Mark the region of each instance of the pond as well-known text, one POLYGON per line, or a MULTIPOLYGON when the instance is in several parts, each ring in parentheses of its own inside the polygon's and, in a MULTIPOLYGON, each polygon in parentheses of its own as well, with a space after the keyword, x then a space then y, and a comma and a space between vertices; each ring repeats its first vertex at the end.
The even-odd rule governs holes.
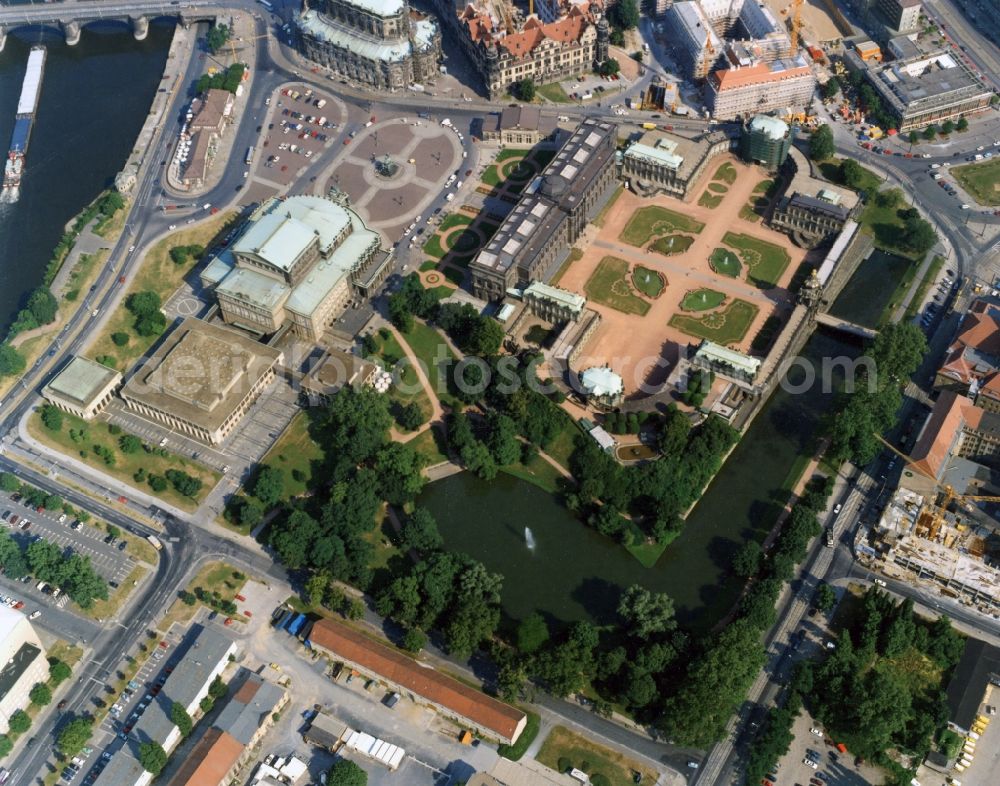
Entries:
MULTIPOLYGON (((797 395, 779 389, 760 413, 689 518, 680 536, 669 546, 654 567, 646 570, 623 548, 585 526, 550 495, 528 483, 502 474, 489 483, 466 472, 429 485, 417 501, 436 517, 447 549, 467 553, 504 577, 502 605, 507 616, 519 620, 537 609, 552 619, 567 621, 585 619, 601 623, 613 623, 620 592, 635 582, 673 597, 681 623, 694 629, 708 628, 729 610, 741 586, 728 570, 733 554, 746 539, 763 539, 786 498, 790 477, 812 451, 817 424, 831 405, 832 395, 817 389, 797 395)), ((802 355, 813 362, 824 356, 852 355, 856 350, 828 336, 817 334, 810 341, 802 355)))
POLYGON ((864 260, 831 306, 829 314, 864 326, 877 328, 885 308, 889 304, 906 272, 915 263, 906 258, 876 249, 864 260))

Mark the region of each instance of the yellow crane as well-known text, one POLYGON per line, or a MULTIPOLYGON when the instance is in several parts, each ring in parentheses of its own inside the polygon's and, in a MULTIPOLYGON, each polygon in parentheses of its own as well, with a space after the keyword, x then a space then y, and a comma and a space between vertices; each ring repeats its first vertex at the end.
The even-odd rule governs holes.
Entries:
POLYGON ((513 21, 513 15, 511 9, 508 4, 508 0, 493 0, 493 7, 497 14, 503 22, 508 34, 516 33, 516 28, 513 21))

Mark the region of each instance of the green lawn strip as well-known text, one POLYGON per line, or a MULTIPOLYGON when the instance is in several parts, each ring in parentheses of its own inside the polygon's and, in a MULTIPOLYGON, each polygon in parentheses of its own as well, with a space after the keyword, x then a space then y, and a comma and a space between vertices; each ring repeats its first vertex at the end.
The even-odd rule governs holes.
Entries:
POLYGON ((860 217, 860 222, 864 230, 873 236, 877 247, 894 254, 912 259, 917 258, 914 253, 898 246, 897 241, 905 224, 899 216, 899 211, 907 205, 902 203, 887 207, 880 207, 871 199, 864 207, 860 217))
POLYGON ((728 187, 720 183, 714 182, 710 182, 707 187, 709 191, 719 194, 724 194, 728 192, 728 187))
POLYGON ((497 165, 489 165, 484 171, 481 177, 481 182, 489 186, 497 187, 502 182, 497 165))
POLYGON ((736 254, 726 249, 720 248, 715 248, 710 256, 710 265, 713 271, 719 274, 732 278, 739 278, 742 271, 742 266, 736 254))
POLYGON ((449 229, 459 226, 466 226, 472 224, 474 220, 473 218, 461 213, 451 213, 443 219, 439 227, 438 231, 443 233, 449 229))
POLYGON ((118 446, 119 436, 110 434, 106 423, 99 421, 89 423, 69 413, 62 413, 63 423, 60 431, 53 431, 42 425, 40 413, 36 412, 31 415, 28 424, 29 431, 34 438, 120 481, 126 485, 157 497, 180 508, 191 511, 196 509, 198 504, 221 479, 221 474, 202 465, 173 454, 162 456, 142 450, 132 454, 123 453, 118 446), (133 476, 142 467, 148 475, 164 476, 168 469, 181 470, 202 481, 202 488, 195 498, 184 497, 168 483, 167 489, 159 493, 154 492, 146 482, 138 483, 133 480, 133 476), (111 467, 92 451, 94 445, 102 445, 113 453, 115 463, 111 467), (69 435, 71 430, 76 434, 84 435, 77 442, 69 435))
POLYGON ((619 239, 628 244, 639 247, 644 246, 653 236, 677 231, 698 234, 705 228, 704 224, 674 211, 654 205, 637 209, 629 220, 622 232, 619 239))
POLYGON ((323 451, 310 435, 309 430, 310 425, 308 412, 300 411, 294 417, 277 441, 263 458, 260 463, 283 470, 283 484, 282 499, 288 500, 306 493, 309 487, 315 462, 317 466, 323 460, 323 451), (302 478, 297 480, 296 475, 302 478))
POLYGON ((706 207, 713 209, 717 207, 721 204, 723 197, 712 194, 710 191, 706 190, 699 199, 698 204, 700 206, 706 207))
POLYGON ((562 477, 558 470, 543 458, 535 456, 526 464, 519 462, 514 464, 501 467, 502 471, 512 476, 530 483, 549 493, 555 494, 558 489, 558 481, 562 477))
POLYGON ((791 260, 787 251, 777 245, 742 234, 727 232, 722 239, 723 243, 737 250, 741 259, 749 267, 748 279, 761 289, 775 287, 791 260))
POLYGON ((388 395, 393 403, 402 406, 412 403, 417 403, 425 420, 430 418, 433 410, 429 396, 424 389, 412 364, 406 360, 405 353, 393 334, 389 333, 388 337, 384 338, 379 334, 374 334, 377 347, 376 353, 384 368, 393 374, 393 382, 388 395))
POLYGON ((598 744, 562 726, 556 726, 550 732, 544 743, 536 756, 538 762, 556 771, 562 771, 573 767, 586 770, 592 780, 599 774, 604 776, 612 786, 632 786, 634 782, 632 775, 633 770, 641 773, 641 782, 645 784, 653 784, 658 776, 653 770, 622 754, 598 744))
POLYGON ((994 158, 993 160, 951 168, 951 173, 967 192, 971 194, 979 204, 986 206, 995 206, 1000 205, 1000 158, 994 158))
MULTIPOLYGON (((905 268, 897 283, 891 296, 884 307, 876 326, 880 329, 893 320, 893 314, 906 296, 920 267, 920 262, 902 255, 896 254, 897 259, 894 261, 900 264, 905 264, 905 268)), ((894 260, 886 259, 888 265, 894 260)))
POLYGON ((731 185, 736 181, 738 175, 737 171, 731 162, 725 162, 717 169, 712 179, 718 181, 723 181, 731 185))
POLYGON ((424 253, 439 260, 444 257, 447 252, 441 243, 441 236, 438 234, 433 234, 424 245, 423 248, 424 253))
MULTIPOLYGON (((838 158, 832 158, 820 163, 819 168, 823 176, 830 181, 840 185, 846 185, 842 176, 841 165, 844 159, 838 158)), ((858 185, 859 190, 864 191, 868 196, 878 191, 883 182, 882 178, 870 169, 861 166, 862 174, 861 179, 858 185)))
POLYGON ((698 288, 700 289, 691 290, 686 293, 681 301, 680 306, 683 310, 692 312, 699 311, 705 311, 717 308, 723 304, 726 299, 726 295, 721 292, 707 288, 698 288))
POLYGON ((653 241, 648 248, 666 256, 670 256, 683 253, 689 249, 694 242, 694 238, 687 235, 676 234, 660 237, 653 241))
POLYGON ((519 159, 524 157, 530 153, 531 149, 513 148, 505 148, 498 153, 495 159, 496 164, 512 159, 519 159))
POLYGON ((766 194, 774 187, 774 181, 771 179, 764 179, 755 186, 752 192, 754 194, 766 194))
POLYGON ((453 232, 449 234, 446 240, 446 244, 450 250, 458 254, 466 254, 477 251, 485 245, 484 239, 476 229, 472 228, 468 228, 460 232, 453 232))
POLYGON ((571 103, 571 99, 562 87, 560 83, 550 83, 552 84, 541 85, 536 87, 536 94, 554 103, 571 103))
POLYGON ((944 258, 936 255, 930 264, 927 268, 922 279, 905 311, 904 320, 912 320, 918 314, 928 289, 932 285, 945 262, 944 258))
POLYGON ((667 284, 665 276, 660 272, 638 264, 632 271, 632 284, 643 294, 654 299, 660 295, 665 288, 667 284))
POLYGON ((682 314, 676 314, 669 321, 670 325, 692 336, 704 338, 724 346, 742 341, 759 310, 756 305, 740 300, 735 300, 721 310, 698 317, 682 314))
POLYGON ((418 267, 421 272, 430 272, 428 271, 436 270, 438 265, 437 261, 431 260, 427 260, 418 267))
POLYGON ((502 756, 513 761, 518 761, 524 754, 537 737, 540 727, 540 716, 536 713, 524 709, 527 718, 525 726, 514 745, 506 745, 502 744, 498 746, 498 753, 502 756))
POLYGON ((584 286, 585 292, 590 299, 624 313, 644 315, 649 311, 650 304, 634 293, 627 280, 629 269, 628 262, 615 257, 606 256, 601 261, 584 286))
POLYGON ((653 568, 664 551, 681 532, 670 532, 660 541, 648 541, 644 533, 633 522, 633 540, 626 548, 629 553, 638 560, 643 567, 649 569, 653 568))
POLYGON ((581 432, 569 415, 565 414, 562 427, 552 440, 541 449, 548 455, 568 471, 570 464, 570 457, 575 448, 574 444, 576 436, 581 432))
POLYGON ((447 370, 445 366, 456 359, 451 349, 437 330, 419 321, 415 321, 410 331, 403 337, 423 366, 429 382, 441 403, 454 409, 461 409, 463 404, 449 392, 447 384, 447 370))
POLYGON ((119 581, 118 589, 111 589, 107 600, 95 600, 89 608, 85 609, 77 607, 76 612, 82 616, 95 620, 112 618, 117 614, 135 587, 149 570, 141 565, 135 564, 125 578, 119 581))

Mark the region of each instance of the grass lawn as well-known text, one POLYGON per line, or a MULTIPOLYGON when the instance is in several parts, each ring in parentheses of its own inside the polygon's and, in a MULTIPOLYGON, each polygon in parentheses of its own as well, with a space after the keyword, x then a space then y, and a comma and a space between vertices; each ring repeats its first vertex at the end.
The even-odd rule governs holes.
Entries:
POLYGON ((722 181, 731 185, 736 181, 738 175, 737 171, 731 162, 725 162, 717 169, 712 179, 716 181, 722 181))
POLYGON ((636 771, 642 774, 642 783, 651 784, 656 781, 657 775, 653 770, 622 754, 598 744, 562 726, 555 726, 550 733, 536 756, 538 762, 556 771, 561 771, 560 760, 567 760, 571 766, 586 771, 592 779, 599 773, 605 776, 612 786, 630 786, 634 783, 632 773, 636 771))
POLYGON ((659 272, 638 264, 632 271, 632 283, 641 293, 651 298, 655 298, 659 296, 666 287, 667 283, 665 276, 659 272))
POLYGON ((447 384, 447 365, 456 359, 451 349, 437 330, 419 321, 415 321, 409 333, 405 334, 405 340, 423 366, 428 379, 435 393, 442 404, 460 411, 463 407, 462 403, 449 392, 447 384))
POLYGON ((649 247, 649 249, 664 255, 669 256, 683 253, 689 249, 694 242, 694 238, 687 235, 676 234, 666 236, 657 238, 649 247))
MULTIPOLYGON (((238 570, 227 563, 216 561, 205 563, 187 586, 186 590, 193 593, 198 586, 211 593, 218 591, 221 600, 232 601, 241 591, 247 580, 234 578, 238 570)), ((201 604, 197 602, 190 606, 184 604, 177 597, 157 628, 165 634, 174 622, 184 626, 191 621, 201 604)))
POLYGON ((724 346, 742 341, 759 310, 757 306, 742 300, 735 300, 721 310, 698 317, 681 314, 674 315, 669 321, 670 325, 692 336, 704 338, 724 346))
POLYGON ((444 257, 447 252, 441 243, 441 235, 438 233, 434 233, 423 246, 424 253, 431 257, 439 260, 444 257))
POLYGON ((442 232, 457 226, 467 226, 471 224, 474 219, 462 213, 451 213, 443 219, 437 231, 442 232))
POLYGON ((437 429, 433 426, 408 442, 418 453, 426 459, 427 466, 431 466, 447 461, 449 457, 442 451, 442 445, 443 441, 437 429))
POLYGON ((700 197, 698 202, 699 206, 707 207, 713 209, 719 206, 724 198, 720 195, 716 195, 707 189, 700 197))
POLYGON ((541 85, 536 87, 536 94, 552 102, 559 103, 571 103, 571 100, 562 87, 560 83, 550 83, 552 84, 541 85))
POLYGON ((540 716, 536 713, 524 710, 527 717, 526 723, 524 729, 513 746, 503 745, 498 746, 498 753, 502 756, 513 761, 518 761, 525 753, 537 736, 540 728, 540 716))
POLYGON ((709 191, 719 194, 724 194, 728 192, 728 187, 720 183, 714 182, 710 182, 707 187, 709 191))
POLYGON ((558 489, 558 481, 562 476, 557 469, 544 459, 539 456, 535 456, 526 464, 519 462, 501 467, 501 471, 537 486, 548 493, 556 493, 558 489))
POLYGON ((627 262, 616 257, 608 256, 603 258, 584 286, 585 292, 590 299, 624 313, 644 315, 649 311, 650 304, 634 293, 627 281, 629 266, 627 262))
POLYGON ((714 309, 722 305, 725 301, 726 297, 724 293, 714 290, 706 288, 700 288, 695 290, 691 290, 686 293, 680 304, 681 308, 686 311, 704 311, 714 309))
POLYGON ((309 434, 309 416, 307 412, 299 411, 277 441, 263 458, 261 463, 281 469, 283 473, 283 482, 282 499, 288 500, 306 493, 311 479, 315 462, 322 462, 324 452, 309 434), (300 474, 303 480, 297 480, 293 474, 300 474))
MULTIPOLYGON (((838 158, 831 158, 819 164, 819 168, 823 176, 832 182, 846 186, 842 175, 841 166, 844 159, 838 158)), ((862 166, 862 174, 858 189, 869 195, 878 191, 884 181, 874 172, 862 166)))
POLYGON ((65 287, 65 299, 72 302, 77 300, 81 292, 87 290, 96 274, 97 270, 101 268, 106 260, 109 253, 108 249, 101 249, 93 254, 82 254, 78 257, 77 262, 69 274, 65 287))
POLYGON ((560 430, 544 449, 545 453, 565 468, 569 469, 570 457, 574 449, 574 442, 577 435, 582 433, 567 413, 563 419, 563 424, 560 430))
POLYGON ((776 245, 742 234, 727 232, 722 239, 725 244, 737 250, 741 259, 749 267, 748 280, 760 288, 765 289, 775 287, 791 260, 788 252, 776 245))
POLYGON ((107 600, 95 600, 89 609, 79 609, 78 613, 91 619, 109 619, 117 613, 135 587, 134 582, 139 583, 148 571, 145 567, 136 564, 127 576, 121 580, 117 589, 109 588, 109 596, 107 600))
MULTIPOLYGON (((196 260, 183 265, 177 265, 170 259, 169 252, 173 247, 196 244, 206 247, 237 217, 235 213, 227 212, 191 229, 175 232, 152 247, 145 256, 140 267, 127 292, 155 291, 164 303, 181 284, 183 279, 201 260, 196 260)), ((107 323, 104 330, 85 351, 86 356, 95 359, 102 356, 114 359, 116 369, 124 373, 160 336, 140 337, 133 330, 134 317, 125 307, 123 299, 107 323), (122 348, 112 342, 111 335, 116 332, 124 332, 130 335, 130 341, 122 348)))
POLYGON ((432 407, 428 393, 424 389, 412 364, 408 362, 399 362, 407 358, 394 334, 390 333, 384 338, 376 332, 377 354, 385 368, 393 374, 394 383, 389 392, 389 396, 394 403, 403 406, 412 402, 418 403, 425 421, 432 415, 432 407))
POLYGON ((418 269, 422 272, 426 272, 437 269, 438 262, 434 260, 427 260, 420 265, 418 269))
POLYGON ((913 319, 917 314, 923 301, 929 287, 933 284, 945 261, 943 257, 935 256, 933 260, 926 270, 923 277, 906 309, 904 318, 907 320, 913 319))
MULTIPOLYGON (((98 421, 90 423, 64 411, 62 428, 58 431, 53 431, 43 426, 39 412, 35 411, 29 420, 28 427, 33 437, 67 455, 71 456, 133 488, 139 489, 185 510, 193 511, 222 477, 219 473, 193 461, 171 454, 161 456, 143 451, 133 454, 125 454, 118 447, 118 437, 109 433, 108 424, 98 421), (142 467, 149 475, 163 476, 168 469, 180 469, 202 481, 202 488, 194 499, 179 494, 170 484, 163 492, 155 493, 146 482, 138 483, 133 480, 133 475, 142 467), (110 467, 92 451, 94 445, 101 445, 113 452, 115 463, 110 467), (79 438, 76 442, 70 435, 70 430, 79 438)), ((121 490, 127 494, 127 489, 121 490)))
POLYGON ((643 246, 655 235, 661 235, 677 231, 698 234, 704 229, 704 224, 682 214, 655 205, 640 208, 633 213, 621 234, 619 239, 628 244, 639 247, 643 246))
POLYGON ((508 160, 522 158, 528 155, 531 151, 530 149, 512 148, 505 148, 498 153, 495 159, 496 163, 501 163, 508 160))
POLYGON ((489 165, 484 171, 481 177, 481 182, 489 186, 494 187, 499 186, 501 179, 497 165, 489 165))
POLYGON ((738 278, 742 270, 742 266, 737 255, 727 249, 719 248, 715 248, 710 257, 710 267, 717 273, 732 278, 738 278))
POLYGON ((649 569, 653 568, 664 551, 681 532, 672 533, 664 538, 663 542, 652 541, 648 543, 644 534, 633 522, 634 537, 633 542, 625 548, 643 567, 649 569))
POLYGON ((964 189, 972 195, 980 205, 996 206, 1000 204, 1000 158, 995 158, 989 161, 951 168, 951 173, 964 189))

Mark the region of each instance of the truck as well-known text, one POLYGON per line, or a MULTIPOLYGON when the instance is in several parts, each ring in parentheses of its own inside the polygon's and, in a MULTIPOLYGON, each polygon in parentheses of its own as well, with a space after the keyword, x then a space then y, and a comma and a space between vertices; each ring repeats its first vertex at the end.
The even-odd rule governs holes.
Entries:
POLYGON ((650 122, 644 122, 641 127, 645 130, 655 130, 658 126, 654 123, 650 122))
POLYGON ((146 539, 157 551, 162 550, 163 547, 161 541, 154 535, 147 535, 146 539))
POLYGON ((689 108, 685 106, 677 106, 671 110, 674 115, 681 116, 686 116, 690 114, 689 108))

